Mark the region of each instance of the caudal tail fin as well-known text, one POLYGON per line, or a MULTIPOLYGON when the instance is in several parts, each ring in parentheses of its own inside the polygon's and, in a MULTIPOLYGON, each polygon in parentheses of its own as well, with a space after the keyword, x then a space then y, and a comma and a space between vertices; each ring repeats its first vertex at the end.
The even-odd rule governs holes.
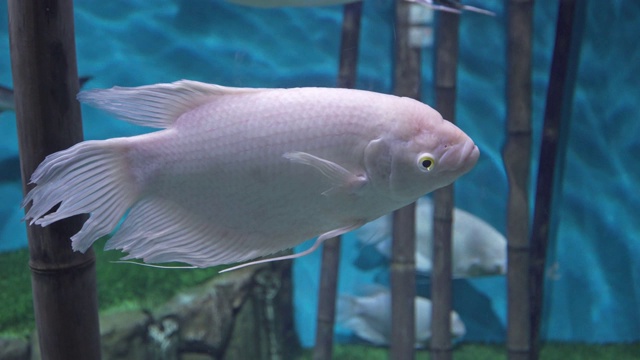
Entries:
POLYGON ((350 295, 342 294, 338 296, 336 307, 336 317, 335 319, 336 323, 344 325, 355 317, 359 315, 358 304, 358 299, 350 295))
POLYGON ((126 158, 127 147, 125 138, 96 141, 85 141, 65 150, 47 156, 31 176, 31 183, 38 184, 26 195, 22 207, 32 204, 25 216, 31 226, 35 224, 45 226, 62 219, 85 213, 90 214, 90 218, 85 222, 81 230, 71 238, 73 249, 83 252, 87 250, 95 240, 112 232, 129 207, 136 201, 138 192, 126 158), (61 204, 54 212, 46 213, 57 204, 61 204))

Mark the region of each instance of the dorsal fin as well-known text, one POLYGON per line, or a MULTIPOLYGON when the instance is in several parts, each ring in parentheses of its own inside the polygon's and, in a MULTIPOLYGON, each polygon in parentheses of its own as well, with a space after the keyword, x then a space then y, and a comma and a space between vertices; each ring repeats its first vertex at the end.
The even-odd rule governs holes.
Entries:
POLYGON ((212 97, 264 91, 269 89, 227 87, 188 80, 183 80, 175 82, 136 87, 114 87, 110 89, 95 89, 80 92, 77 97, 79 101, 109 112, 122 119, 137 125, 159 128, 167 128, 172 126, 174 122, 180 115, 209 101, 212 97))

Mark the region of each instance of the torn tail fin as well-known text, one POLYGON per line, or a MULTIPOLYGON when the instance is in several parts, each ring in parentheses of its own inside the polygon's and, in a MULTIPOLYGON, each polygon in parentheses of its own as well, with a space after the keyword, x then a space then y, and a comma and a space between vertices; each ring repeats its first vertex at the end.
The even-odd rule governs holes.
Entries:
POLYGON ((346 323, 359 315, 358 305, 358 301, 356 297, 350 295, 342 294, 338 296, 336 306, 336 314, 335 319, 336 323, 344 325, 346 323))
POLYGON ((46 226, 56 221, 87 212, 91 216, 84 224, 81 230, 71 238, 73 249, 85 252, 95 240, 111 233, 127 210, 137 199, 137 187, 131 174, 126 156, 127 147, 125 138, 97 141, 85 141, 65 150, 50 155, 40 164, 31 177, 31 182, 37 185, 26 195, 22 206, 32 203, 24 218, 31 224, 46 226), (56 204, 61 204, 54 212, 48 213, 56 204))

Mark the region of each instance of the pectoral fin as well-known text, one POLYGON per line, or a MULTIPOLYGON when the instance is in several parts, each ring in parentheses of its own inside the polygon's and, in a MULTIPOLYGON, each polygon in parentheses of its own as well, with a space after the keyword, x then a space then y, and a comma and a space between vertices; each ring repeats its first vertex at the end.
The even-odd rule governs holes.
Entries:
POLYGON ((343 167, 335 163, 318 157, 304 152, 288 152, 283 155, 285 158, 297 163, 312 166, 325 176, 329 178, 334 187, 324 192, 323 195, 329 195, 337 189, 344 189, 350 192, 355 192, 364 186, 368 182, 366 175, 358 175, 354 174, 343 167))

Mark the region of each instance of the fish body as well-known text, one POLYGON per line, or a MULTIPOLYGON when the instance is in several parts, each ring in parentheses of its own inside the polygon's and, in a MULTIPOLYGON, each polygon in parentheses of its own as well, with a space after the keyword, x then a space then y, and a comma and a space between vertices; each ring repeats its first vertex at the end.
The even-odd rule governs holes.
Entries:
MULTIPOLYGON (((467 277, 505 274, 507 267, 507 242, 505 237, 488 223, 472 214, 461 209, 454 207, 452 241, 453 273, 454 277, 467 277)), ((432 268, 433 232, 433 201, 427 197, 417 200, 416 221, 416 253, 415 257, 416 269, 423 273, 430 273, 432 268)), ((378 252, 388 258, 391 258, 391 216, 386 216, 367 224, 355 232, 360 243, 366 245, 374 245, 378 252)))
POLYGON ((84 251, 99 237, 110 234, 128 210, 126 218, 107 244, 106 249, 122 249, 130 254, 124 259, 139 258, 149 263, 178 261, 201 267, 244 261, 292 247, 308 239, 319 236, 314 249, 325 239, 356 229, 363 224, 411 202, 423 194, 448 184, 473 167, 478 157, 478 149, 464 133, 429 107, 414 100, 359 90, 315 88, 273 89, 231 88, 190 81, 169 84, 87 91, 78 95, 80 100, 111 112, 129 122, 164 129, 139 136, 83 142, 46 158, 31 177, 36 186, 25 198, 25 204, 33 202, 25 218, 42 226, 81 213, 92 214, 79 233, 71 237, 74 250, 84 251), (47 212, 59 202, 60 206, 53 214, 47 212))
MULTIPOLYGON (((356 336, 376 345, 385 346, 390 344, 392 324, 391 313, 391 295, 388 289, 375 286, 375 290, 363 296, 340 295, 338 299, 336 320, 339 324, 353 331, 356 336)), ((415 348, 425 347, 431 337, 431 314, 432 304, 430 300, 422 297, 416 297, 414 302, 415 310, 415 348)), ((451 311, 451 333, 456 338, 464 336, 466 329, 464 323, 456 312, 451 311)))

